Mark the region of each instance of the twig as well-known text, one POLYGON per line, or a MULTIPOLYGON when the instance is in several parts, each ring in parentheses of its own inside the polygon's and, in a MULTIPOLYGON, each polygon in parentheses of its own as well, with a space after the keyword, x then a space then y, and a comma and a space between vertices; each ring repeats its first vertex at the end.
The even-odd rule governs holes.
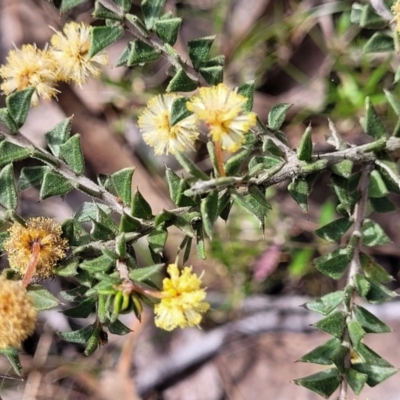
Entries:
MULTIPOLYGON (((195 340, 189 340, 182 346, 166 355, 150 361, 144 366, 138 369, 136 379, 138 392, 142 396, 154 390, 168 387, 186 373, 191 372, 200 367, 209 360, 223 350, 226 345, 244 337, 254 337, 265 332, 296 332, 300 333, 309 332, 314 329, 309 326, 317 322, 318 316, 314 313, 298 306, 311 300, 310 298, 295 296, 282 296, 282 297, 258 295, 244 299, 242 311, 248 313, 235 322, 231 322, 213 329, 207 332, 202 331, 202 336, 195 340)), ((377 306, 368 304, 362 305, 368 310, 380 318, 384 318, 388 320, 399 320, 398 305, 394 303, 388 303, 377 306)), ((226 298, 218 293, 210 292, 207 297, 214 309, 226 304, 226 298)))
MULTIPOLYGON (((350 241, 354 240, 354 252, 351 261, 346 286, 351 289, 350 293, 351 293, 350 299, 345 301, 345 312, 348 314, 346 320, 348 324, 351 320, 352 310, 354 306, 355 288, 355 284, 354 280, 356 275, 360 269, 360 248, 362 236, 362 227, 365 217, 366 206, 368 199, 368 193, 369 177, 373 168, 374 167, 370 164, 363 168, 362 170, 358 187, 360 197, 355 206, 353 217, 354 221, 354 227, 351 240, 350 241)), ((347 400, 348 384, 347 379, 345 374, 343 374, 339 392, 339 396, 338 400, 347 400)), ((347 326, 342 339, 343 344, 349 346, 350 342, 350 338, 347 326)), ((350 351, 349 349, 345 357, 345 369, 349 369, 351 366, 351 358, 350 351)))
POLYGON ((125 25, 130 33, 138 39, 159 51, 164 58, 173 66, 177 69, 182 69, 190 79, 194 80, 201 86, 209 86, 200 73, 191 66, 176 53, 168 50, 163 41, 158 38, 154 33, 146 36, 126 18, 124 13, 112 0, 96 0, 103 6, 125 20, 124 21, 125 25))

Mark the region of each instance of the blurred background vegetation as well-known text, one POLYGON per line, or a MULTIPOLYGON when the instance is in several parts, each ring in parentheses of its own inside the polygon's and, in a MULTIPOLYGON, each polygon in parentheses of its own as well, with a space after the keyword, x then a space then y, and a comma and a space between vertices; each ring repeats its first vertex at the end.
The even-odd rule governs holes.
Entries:
MULTIPOLYGON (((314 370, 307 366, 295 366, 291 364, 323 338, 320 333, 257 333, 255 337, 242 332, 220 345, 213 358, 204 353, 169 379, 160 380, 146 391, 141 388, 152 365, 165 365, 167 357, 183 348, 193 352, 188 343, 201 343, 202 337, 212 340, 208 333, 246 316, 246 299, 267 299, 266 295, 281 296, 320 296, 341 287, 341 282, 334 282, 314 270, 312 259, 334 248, 314 235, 314 230, 336 218, 336 201, 329 187, 329 174, 320 177, 311 196, 308 214, 303 213, 287 193, 286 183, 268 190, 271 208, 263 233, 252 216, 235 207, 228 223, 219 221, 213 242, 208 244, 208 260, 201 262, 194 256, 188 262, 198 271, 206 270, 205 281, 213 308, 202 331, 188 331, 171 334, 155 331, 149 309, 142 324, 128 317, 125 322, 136 332, 125 337, 110 336, 110 343, 89 358, 83 358, 81 346, 62 342, 52 332, 80 327, 80 320, 70 320, 58 312, 44 312, 37 332, 25 345, 24 366, 27 372, 25 382, 12 376, 6 361, 0 358, 0 392, 3 399, 136 399, 135 376, 138 387, 147 399, 185 400, 252 399, 317 399, 317 396, 291 384, 289 380, 314 370)), ((272 104, 281 102, 293 104, 283 129, 291 146, 296 148, 305 129, 311 123, 316 151, 324 152, 333 149, 327 142, 329 117, 346 141, 356 144, 367 142, 358 121, 363 114, 365 97, 369 95, 388 127, 394 128, 395 117, 388 107, 383 88, 399 94, 399 84, 393 83, 399 55, 391 53, 366 54, 361 49, 376 30, 360 28, 350 22, 352 1, 308 0, 167 0, 166 8, 184 19, 176 50, 185 57, 187 41, 202 36, 217 35, 212 52, 225 55, 225 82, 232 87, 254 79, 256 83, 254 110, 264 121, 272 104)), ((142 142, 136 123, 137 117, 153 95, 165 92, 169 79, 167 61, 161 60, 131 69, 110 67, 105 70, 101 82, 90 81, 84 88, 63 85, 57 102, 44 103, 32 111, 23 132, 40 145, 44 145, 43 134, 64 117, 74 114, 73 130, 82 134, 88 176, 113 172, 124 167, 136 165, 135 184, 156 212, 169 207, 168 190, 164 178, 165 164, 183 175, 174 157, 154 157, 153 151, 142 142)), ((0 0, 0 60, 2 64, 13 45, 36 42, 39 48, 45 45, 52 33, 49 25, 58 29, 71 19, 97 25, 90 15, 94 3, 90 1, 60 16, 58 9, 60 1, 29 0, 0 0)), ((62 199, 51 199, 38 203, 35 188, 23 193, 21 214, 26 215, 47 215, 61 221, 73 214, 86 197, 74 191, 62 199)), ((372 251, 395 278, 390 289, 397 289, 400 251, 400 214, 393 212, 376 217, 394 243, 372 251)), ((182 236, 178 230, 171 232, 164 256, 165 262, 173 261, 182 236)), ((200 141, 192 157, 203 170, 211 169, 204 141, 200 141)), ((384 398, 380 394, 400 389, 395 377, 375 389, 370 399, 384 398)), ((112 65, 118 59, 129 37, 125 37, 108 49, 112 65)), ((47 281, 53 293, 73 287, 71 282, 47 281)), ((148 249, 139 243, 136 250, 144 266, 149 260, 148 249)), ((390 342, 377 351, 390 359, 390 342)), ((139 0, 133 0, 132 13, 140 13, 139 0)), ((392 335, 392 345, 400 340, 400 336, 392 335)), ((398 195, 390 199, 399 206, 398 195)))

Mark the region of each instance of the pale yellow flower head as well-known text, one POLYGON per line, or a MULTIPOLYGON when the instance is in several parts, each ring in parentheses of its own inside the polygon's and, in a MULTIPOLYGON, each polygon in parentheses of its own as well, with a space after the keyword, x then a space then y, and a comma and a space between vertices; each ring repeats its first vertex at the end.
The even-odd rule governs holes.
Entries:
POLYGON ((207 125, 214 142, 220 142, 222 148, 231 152, 235 152, 241 147, 245 140, 245 136, 248 132, 256 123, 256 114, 251 112, 249 113, 244 112, 243 108, 247 102, 247 98, 231 90, 225 84, 220 84, 216 86, 200 88, 198 95, 187 102, 187 108, 195 114, 197 118, 204 121, 207 125))
POLYGON ((64 26, 63 33, 57 32, 51 37, 51 46, 50 50, 58 65, 57 79, 68 82, 72 81, 80 85, 84 84, 87 80, 88 76, 99 77, 101 72, 97 65, 108 65, 108 56, 106 52, 102 51, 89 58, 89 51, 91 39, 91 31, 92 27, 82 23, 70 22, 64 26))
POLYGON ((203 301, 206 296, 205 289, 200 288, 201 280, 197 275, 193 273, 191 267, 185 267, 181 274, 176 264, 170 264, 167 269, 170 278, 163 279, 163 289, 161 293, 163 297, 160 303, 155 306, 155 322, 156 326, 165 330, 170 331, 178 327, 182 328, 198 326, 202 318, 202 314, 209 309, 209 303, 203 301))
POLYGON ((66 257, 66 250, 68 246, 67 240, 61 237, 62 233, 61 226, 54 222, 49 218, 39 217, 28 219, 26 227, 18 223, 14 223, 8 231, 10 235, 3 246, 8 255, 10 267, 23 275, 26 271, 29 262, 31 258, 34 243, 38 243, 40 247, 39 255, 34 276, 34 278, 38 278, 43 279, 53 275, 53 269, 57 262, 66 257))
POLYGON ((16 91, 20 91, 30 87, 35 87, 35 91, 32 97, 31 104, 37 105, 40 97, 44 99, 49 99, 57 94, 58 91, 55 89, 56 79, 56 67, 54 60, 48 52, 37 49, 35 45, 25 45, 20 49, 11 50, 6 60, 6 64, 0 67, 0 75, 4 81, 0 86, 1 90, 7 95, 16 91))
POLYGON ((399 34, 400 32, 400 0, 396 0, 393 4, 392 9, 393 15, 394 13, 394 18, 396 22, 396 29, 399 34))
POLYGON ((147 107, 139 117, 138 122, 139 127, 143 135, 143 138, 146 143, 154 148, 155 154, 159 155, 171 153, 181 152, 189 148, 193 148, 193 144, 198 137, 197 120, 195 116, 191 115, 178 122, 173 126, 170 125, 170 118, 173 101, 179 97, 175 94, 166 94, 154 97, 148 102, 147 107))
POLYGON ((24 340, 34 332, 37 318, 37 312, 29 295, 25 288, 20 281, 15 281, 7 280, 3 277, 0 277, 0 349, 4 349, 8 347, 12 347, 19 348, 24 340))

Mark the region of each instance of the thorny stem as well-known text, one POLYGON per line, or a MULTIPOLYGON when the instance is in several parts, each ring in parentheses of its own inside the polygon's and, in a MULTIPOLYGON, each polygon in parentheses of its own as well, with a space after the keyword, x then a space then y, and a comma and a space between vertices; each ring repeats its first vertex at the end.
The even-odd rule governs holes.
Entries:
POLYGON ((217 162, 218 171, 221 178, 226 176, 225 168, 223 163, 222 152, 221 144, 219 140, 214 142, 215 146, 215 150, 217 162))
POLYGON ((29 284, 36 270, 36 269, 40 254, 41 246, 39 242, 34 242, 32 246, 32 254, 28 263, 24 277, 22 281, 22 285, 25 287, 29 284))
MULTIPOLYGON (((352 240, 354 237, 354 252, 351 261, 346 285, 350 298, 345 300, 345 312, 347 313, 346 326, 352 319, 351 313, 354 306, 355 288, 354 278, 360 269, 360 248, 362 236, 362 227, 365 217, 366 206, 368 199, 368 190, 369 178, 374 165, 368 163, 362 170, 358 187, 360 197, 355 206, 353 215, 354 227, 352 235, 352 240)), ((340 386, 339 396, 338 400, 347 400, 348 384, 345 374, 343 374, 340 386)), ((351 368, 350 349, 345 356, 345 370, 351 368)), ((348 328, 346 328, 343 337, 343 343, 349 345, 350 343, 348 328)))
POLYGON ((99 4, 103 5, 104 7, 113 12, 123 19, 128 30, 133 36, 157 50, 160 51, 161 55, 168 60, 168 62, 178 70, 181 69, 185 72, 188 77, 197 82, 199 86, 209 86, 208 84, 199 72, 198 72, 177 54, 167 50, 166 46, 162 40, 158 38, 155 34, 145 35, 130 22, 125 18, 125 14, 122 9, 111 0, 97 0, 99 4))

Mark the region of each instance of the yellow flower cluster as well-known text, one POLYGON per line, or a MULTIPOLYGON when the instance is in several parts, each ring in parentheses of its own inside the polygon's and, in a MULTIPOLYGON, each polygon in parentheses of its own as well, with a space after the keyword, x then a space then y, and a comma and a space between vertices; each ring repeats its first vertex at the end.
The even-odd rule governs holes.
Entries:
POLYGON ((99 65, 105 65, 109 62, 106 52, 101 52, 90 58, 89 54, 91 27, 82 23, 70 22, 64 26, 63 32, 56 32, 51 39, 51 46, 44 50, 39 50, 33 45, 25 45, 21 48, 10 51, 6 64, 0 67, 0 75, 4 81, 0 86, 5 95, 31 87, 35 87, 35 91, 31 101, 32 105, 37 105, 40 97, 45 100, 55 96, 58 92, 55 87, 58 81, 74 82, 79 85, 85 83, 89 75, 98 77, 100 73, 99 65))
POLYGON ((396 0, 393 4, 392 7, 392 11, 394 15, 394 19, 396 22, 396 29, 399 34, 400 32, 400 0, 396 0))
POLYGON ((50 218, 40 217, 28 219, 26 227, 18 223, 14 223, 8 231, 11 236, 5 241, 3 246, 8 255, 9 264, 12 269, 18 271, 22 276, 26 273, 34 255, 34 244, 38 245, 38 253, 34 262, 35 271, 32 277, 37 278, 44 279, 53 275, 53 269, 57 262, 65 257, 68 244, 67 240, 61 237, 62 233, 61 226, 53 222, 50 218))
POLYGON ((170 119, 173 102, 180 97, 175 94, 158 95, 151 99, 146 108, 139 118, 138 123, 142 133, 144 141, 149 145, 153 147, 157 155, 180 152, 189 148, 193 148, 193 144, 198 137, 197 122, 196 116, 192 115, 180 121, 171 127, 170 119))
POLYGON ((180 96, 173 94, 160 95, 150 100, 146 108, 139 118, 138 123, 145 142, 154 148, 156 154, 171 153, 179 152, 193 147, 193 143, 199 137, 198 126, 202 120, 209 127, 209 133, 213 141, 221 144, 222 149, 232 152, 237 151, 245 141, 245 136, 256 123, 256 116, 254 112, 246 113, 243 108, 247 102, 247 98, 230 89, 224 83, 213 87, 201 88, 198 95, 193 97, 186 105, 193 114, 172 126, 170 122, 173 101, 180 96))
POLYGON ((24 340, 32 334, 35 328, 37 317, 37 312, 30 297, 21 282, 8 280, 0 276, 0 349, 4 349, 8 347, 12 347, 19 348, 24 340))
POLYGON ((203 301, 206 296, 205 289, 200 288, 201 282, 201 278, 192 272, 191 267, 185 267, 181 274, 176 264, 169 264, 167 271, 170 277, 163 280, 163 289, 161 293, 162 298, 160 303, 155 306, 155 322, 156 326, 165 330, 170 331, 178 327, 182 328, 189 327, 198 326, 202 318, 202 314, 209 309, 209 303, 203 301))
POLYGON ((213 142, 220 142, 222 148, 230 152, 234 152, 238 150, 245 140, 245 136, 256 123, 256 114, 252 112, 248 113, 243 112, 243 108, 247 102, 247 98, 231 90, 224 83, 213 87, 200 89, 199 94, 187 103, 188 110, 193 112, 198 118, 206 123, 209 128, 213 142))

